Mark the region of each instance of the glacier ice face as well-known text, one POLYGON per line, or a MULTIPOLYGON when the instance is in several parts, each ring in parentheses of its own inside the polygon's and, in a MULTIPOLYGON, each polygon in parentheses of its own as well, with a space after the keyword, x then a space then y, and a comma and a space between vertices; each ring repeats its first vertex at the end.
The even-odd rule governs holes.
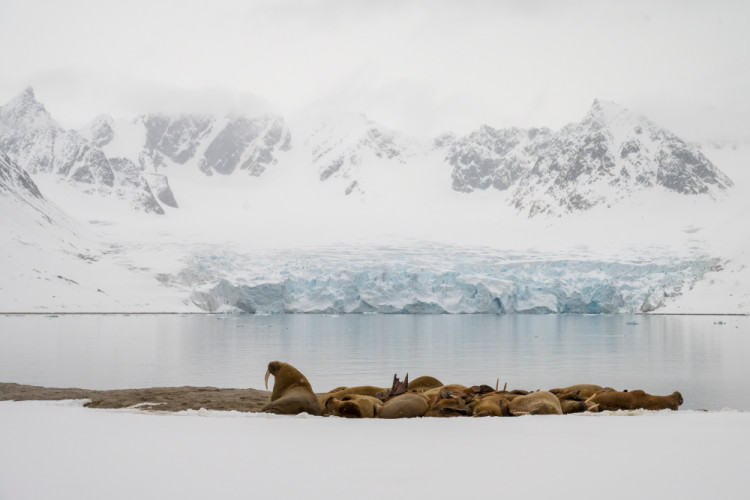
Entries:
POLYGON ((211 250, 195 253, 178 274, 162 280, 187 289, 193 303, 207 311, 237 311, 262 314, 289 313, 578 313, 582 314, 649 312, 662 306, 666 300, 692 285, 706 273, 720 268, 720 260, 703 256, 684 258, 664 256, 651 261, 598 259, 585 257, 573 258, 539 254, 524 255, 484 250, 479 252, 445 247, 440 249, 430 248, 386 249, 328 249, 311 252, 256 252, 249 254, 211 250))

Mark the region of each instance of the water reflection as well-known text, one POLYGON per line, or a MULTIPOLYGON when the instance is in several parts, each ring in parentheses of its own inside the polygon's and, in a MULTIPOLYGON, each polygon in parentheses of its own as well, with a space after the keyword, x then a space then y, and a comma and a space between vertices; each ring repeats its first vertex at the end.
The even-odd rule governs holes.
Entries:
POLYGON ((742 386, 750 373, 745 363, 750 357, 750 317, 721 317, 726 324, 717 326, 715 317, 688 316, 478 315, 351 315, 339 316, 305 315, 252 316, 172 315, 62 315, 58 317, 30 316, 0 316, 0 381, 62 387, 113 388, 183 385, 209 385, 223 387, 261 387, 267 362, 276 359, 291 362, 307 375, 314 388, 321 392, 340 385, 388 385, 393 374, 434 375, 445 382, 505 384, 512 388, 538 389, 587 382, 666 394, 678 389, 683 393, 686 408, 718 409, 727 407, 750 410, 750 393, 742 386))

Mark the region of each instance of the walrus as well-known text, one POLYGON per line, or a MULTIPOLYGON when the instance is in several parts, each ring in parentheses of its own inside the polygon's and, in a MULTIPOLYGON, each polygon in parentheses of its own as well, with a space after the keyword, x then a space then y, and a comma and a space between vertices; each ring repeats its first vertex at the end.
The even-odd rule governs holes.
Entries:
POLYGON ((682 395, 677 391, 670 395, 666 396, 657 396, 648 394, 641 390, 636 390, 627 392, 623 391, 607 392, 600 392, 590 397, 585 401, 595 404, 599 404, 599 411, 616 410, 633 410, 637 409, 656 410, 661 410, 665 409, 676 410, 683 402, 682 395))
POLYGON ((468 389, 470 389, 465 386, 460 384, 451 384, 447 385, 444 385, 424 391, 423 394, 429 398, 434 398, 442 393, 449 392, 455 394, 462 394, 467 393, 468 389))
POLYGON ((473 410, 473 416, 476 417, 497 416, 498 417, 511 415, 508 406, 510 403, 506 396, 507 394, 497 392, 492 394, 488 394, 483 397, 475 399, 475 401, 470 405, 473 410))
POLYGON ((424 417, 447 417, 468 416, 472 416, 472 410, 463 396, 453 396, 444 392, 441 396, 432 399, 428 402, 429 408, 424 417))
POLYGON ((341 400, 348 395, 377 396, 376 394, 385 392, 388 389, 372 386, 360 386, 350 387, 342 386, 344 387, 339 387, 325 394, 317 396, 322 409, 326 407, 326 402, 331 398, 341 400))
POLYGON ((308 381, 305 376, 290 364, 278 361, 274 361, 268 364, 268 369, 265 375, 265 385, 268 390, 268 375, 274 375, 274 384, 271 396, 271 402, 264 406, 262 412, 290 415, 306 412, 312 415, 321 415, 321 406, 308 381))
POLYGON ((381 418, 391 419, 394 418, 404 418, 421 417, 426 413, 429 407, 428 398, 422 394, 414 393, 405 393, 392 398, 385 402, 382 407, 378 409, 376 417, 381 418))
POLYGON ((537 415, 544 415, 551 414, 562 415, 562 410, 560 402, 556 396, 550 392, 544 391, 539 391, 516 397, 510 402, 509 409, 511 414, 515 416, 528 414, 537 415))
POLYGON ((424 391, 445 385, 437 379, 433 377, 429 376, 421 376, 408 383, 408 390, 424 391))
POLYGON ((325 403, 325 407, 335 416, 351 418, 374 418, 379 408, 383 406, 382 401, 376 397, 356 394, 345 395, 341 400, 331 396, 325 403))
POLYGON ((596 393, 601 392, 612 392, 615 390, 610 387, 604 387, 593 384, 579 384, 566 387, 551 389, 548 391, 556 395, 572 393, 578 393, 581 397, 586 398, 590 397, 596 393))

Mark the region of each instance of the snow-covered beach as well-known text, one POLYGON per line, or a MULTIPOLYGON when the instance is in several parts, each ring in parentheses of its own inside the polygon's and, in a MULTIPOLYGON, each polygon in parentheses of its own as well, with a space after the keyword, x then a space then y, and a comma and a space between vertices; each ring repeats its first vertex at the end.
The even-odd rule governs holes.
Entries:
POLYGON ((152 414, 134 410, 95 410, 83 408, 81 400, 48 402, 0 402, 0 498, 15 499, 249 498, 333 498, 354 496, 359 499, 394 498, 453 498, 466 495, 569 499, 591 495, 609 498, 745 499, 750 488, 746 451, 750 445, 750 413, 733 411, 621 412, 586 415, 469 419, 356 420, 303 416, 289 417, 250 413, 202 411, 152 414))

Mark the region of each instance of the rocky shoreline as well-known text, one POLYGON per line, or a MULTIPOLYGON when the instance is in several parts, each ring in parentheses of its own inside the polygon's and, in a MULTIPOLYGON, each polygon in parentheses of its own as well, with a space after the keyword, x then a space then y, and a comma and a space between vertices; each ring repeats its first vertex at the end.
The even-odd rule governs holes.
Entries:
POLYGON ((91 390, 76 388, 53 388, 11 383, 0 383, 0 401, 88 399, 84 406, 94 408, 117 409, 135 407, 149 411, 168 411, 173 412, 192 409, 197 410, 202 408, 212 410, 233 410, 247 412, 259 412, 270 400, 270 392, 256 389, 245 389, 185 386, 181 387, 165 387, 107 390, 91 390))

